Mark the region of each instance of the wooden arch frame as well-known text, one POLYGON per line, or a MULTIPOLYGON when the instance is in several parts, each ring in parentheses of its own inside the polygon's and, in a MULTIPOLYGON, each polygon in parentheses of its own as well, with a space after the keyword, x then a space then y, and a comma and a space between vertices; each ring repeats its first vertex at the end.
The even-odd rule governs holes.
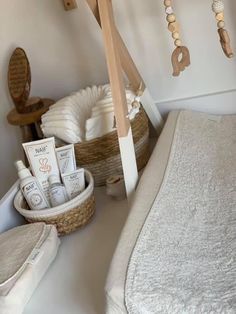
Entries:
MULTIPOLYGON (((137 92, 140 88, 143 94, 142 99, 142 103, 154 128, 159 132, 159 130, 162 125, 162 119, 158 111, 154 102, 151 97, 139 72, 115 25, 111 0, 86 0, 87 3, 102 30, 109 76, 114 104, 114 108, 118 133, 122 164, 125 182, 127 196, 130 200, 135 190, 138 179, 138 173, 135 154, 132 132, 128 115, 128 111, 122 69, 126 75, 133 89, 137 92)), ((70 10, 77 7, 76 0, 64 0, 65 10, 70 10)))

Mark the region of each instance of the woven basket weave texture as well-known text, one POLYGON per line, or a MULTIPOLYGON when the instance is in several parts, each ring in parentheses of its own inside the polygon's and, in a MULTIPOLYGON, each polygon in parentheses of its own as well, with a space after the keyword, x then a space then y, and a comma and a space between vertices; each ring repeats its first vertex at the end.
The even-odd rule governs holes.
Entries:
POLYGON ((64 204, 58 206, 53 208, 38 211, 34 210, 30 210, 20 190, 16 195, 14 201, 14 205, 17 211, 23 216, 24 216, 25 220, 31 223, 39 222, 43 222, 47 224, 52 224, 56 226, 59 235, 63 235, 68 234, 85 225, 90 221, 93 216, 95 212, 94 184, 94 182, 92 175, 89 171, 85 170, 85 173, 87 185, 86 189, 80 194, 73 199, 64 204))
POLYGON ((95 200, 94 195, 91 195, 84 203, 79 206, 76 207, 67 212, 62 214, 56 215, 53 217, 36 218, 34 219, 25 217, 26 221, 30 222, 31 223, 40 222, 44 222, 47 224, 51 224, 56 226, 59 235, 65 235, 70 233, 83 226, 84 226, 89 223, 95 212, 95 200))
MULTIPOLYGON (((117 132, 116 130, 99 138, 90 141, 74 144, 77 165, 84 168, 88 169, 93 175, 95 183, 95 186, 105 185, 107 177, 116 174, 122 174, 122 166, 117 132)), ((132 132, 135 148, 138 170, 140 170, 146 165, 149 158, 149 132, 148 119, 144 110, 142 109, 131 122, 132 132)))

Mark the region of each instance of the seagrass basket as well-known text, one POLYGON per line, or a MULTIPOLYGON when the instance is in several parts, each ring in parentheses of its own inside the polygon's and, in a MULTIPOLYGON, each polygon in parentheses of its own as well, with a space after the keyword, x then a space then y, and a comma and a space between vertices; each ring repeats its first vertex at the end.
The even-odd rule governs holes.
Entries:
POLYGON ((56 226, 59 235, 63 235, 68 234, 74 231, 78 228, 83 226, 87 224, 93 216, 95 212, 94 185, 94 181, 92 176, 89 171, 85 170, 86 183, 87 185, 85 190, 73 199, 59 206, 54 207, 49 209, 39 210, 30 210, 25 200, 21 191, 16 194, 14 201, 14 205, 16 209, 27 221, 31 223, 40 222, 44 222, 47 224, 52 224, 56 226))
MULTIPOLYGON (((122 166, 117 133, 115 129, 114 131, 93 140, 80 143, 74 144, 77 166, 88 169, 92 173, 96 186, 106 185, 106 179, 112 175, 118 174, 122 174, 122 166)), ((149 132, 148 119, 143 108, 140 111, 131 122, 131 125, 135 148, 138 171, 141 170, 147 164, 149 157, 149 132)))

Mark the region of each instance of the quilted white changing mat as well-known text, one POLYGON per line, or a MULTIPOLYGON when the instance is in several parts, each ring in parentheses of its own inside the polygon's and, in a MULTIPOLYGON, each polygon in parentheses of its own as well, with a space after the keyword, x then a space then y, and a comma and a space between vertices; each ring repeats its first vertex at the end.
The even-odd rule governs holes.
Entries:
POLYGON ((34 223, 36 224, 23 225, 10 230, 4 233, 0 234, 0 314, 18 314, 22 313, 25 306, 45 273, 57 254, 58 248, 60 241, 57 235, 56 227, 42 223, 34 223))
POLYGON ((227 314, 236 313, 236 116, 212 116, 196 112, 182 111, 179 115, 168 163, 163 182, 137 240, 128 266, 125 291, 125 301, 128 314, 160 313, 164 314, 223 313, 227 314))

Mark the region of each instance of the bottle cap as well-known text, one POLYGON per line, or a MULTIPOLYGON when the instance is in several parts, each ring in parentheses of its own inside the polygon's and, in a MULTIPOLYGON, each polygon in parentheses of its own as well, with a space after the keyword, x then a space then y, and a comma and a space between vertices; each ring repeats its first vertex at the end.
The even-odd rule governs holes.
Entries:
POLYGON ((31 177, 32 175, 28 168, 26 168, 23 162, 21 161, 23 160, 19 160, 15 162, 15 165, 18 171, 18 175, 21 180, 28 177, 31 177))
POLYGON ((53 174, 49 176, 48 180, 50 185, 57 184, 55 183, 59 184, 57 183, 61 184, 60 177, 57 175, 53 174))

